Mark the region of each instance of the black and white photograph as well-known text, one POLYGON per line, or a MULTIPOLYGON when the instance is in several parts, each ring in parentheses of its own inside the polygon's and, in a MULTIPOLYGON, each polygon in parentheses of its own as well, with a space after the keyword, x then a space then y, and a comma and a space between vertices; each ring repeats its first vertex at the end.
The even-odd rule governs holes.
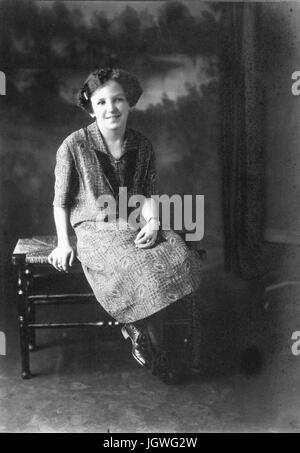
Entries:
POLYGON ((159 446, 198 448, 198 433, 300 433, 300 74, 300 2, 285 1, 109 0, 0 0, 0 433, 96 433, 103 435, 102 447, 151 449, 159 446), (143 443, 138 435, 149 435, 143 443))

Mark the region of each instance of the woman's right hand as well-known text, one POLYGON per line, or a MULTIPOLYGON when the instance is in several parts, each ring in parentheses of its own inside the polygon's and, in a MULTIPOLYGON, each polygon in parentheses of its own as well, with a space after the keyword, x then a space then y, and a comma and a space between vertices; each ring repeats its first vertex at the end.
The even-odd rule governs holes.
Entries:
POLYGON ((59 271, 63 271, 68 272, 69 265, 70 266, 72 266, 75 256, 75 252, 72 246, 68 244, 64 245, 60 245, 58 246, 52 251, 48 257, 48 262, 53 266, 59 271))

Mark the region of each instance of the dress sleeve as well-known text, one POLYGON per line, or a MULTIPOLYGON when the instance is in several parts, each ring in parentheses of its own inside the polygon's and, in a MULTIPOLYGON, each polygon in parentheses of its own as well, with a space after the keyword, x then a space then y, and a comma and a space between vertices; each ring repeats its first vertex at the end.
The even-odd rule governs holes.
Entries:
POLYGON ((144 191, 144 195, 149 199, 152 195, 156 194, 156 183, 157 179, 156 162, 156 157, 151 143, 149 143, 150 151, 150 156, 148 164, 144 191))
POLYGON ((73 157, 68 145, 65 141, 59 148, 56 155, 55 178, 54 197, 53 206, 62 207, 69 207, 72 201, 75 191, 77 181, 76 174, 77 174, 73 157))

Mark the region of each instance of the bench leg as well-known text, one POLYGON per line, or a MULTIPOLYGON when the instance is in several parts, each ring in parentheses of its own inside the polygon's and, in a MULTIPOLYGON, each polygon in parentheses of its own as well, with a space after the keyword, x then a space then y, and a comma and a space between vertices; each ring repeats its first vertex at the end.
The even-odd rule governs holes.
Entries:
POLYGON ((28 323, 28 317, 26 311, 26 302, 25 298, 19 297, 18 304, 18 313, 20 341, 21 353, 21 363, 22 371, 21 375, 23 379, 28 379, 31 377, 30 368, 29 345, 29 334, 27 325, 28 323))
POLYGON ((19 268, 18 273, 18 310, 19 332, 20 336, 21 358, 21 375, 23 379, 28 379, 32 377, 30 370, 29 342, 28 315, 28 306, 27 293, 29 285, 29 280, 28 269, 19 268))
POLYGON ((202 335, 201 308, 200 310, 201 304, 199 304, 199 300, 201 300, 200 289, 193 295, 192 304, 192 366, 195 371, 200 371, 202 360, 202 346, 203 342, 202 335))
MULTIPOLYGON (((36 344, 36 332, 34 328, 30 328, 28 329, 29 345, 29 351, 34 351, 37 349, 36 344)), ((28 321, 30 324, 34 324, 35 322, 35 306, 33 303, 29 303, 31 304, 28 304, 28 321)))

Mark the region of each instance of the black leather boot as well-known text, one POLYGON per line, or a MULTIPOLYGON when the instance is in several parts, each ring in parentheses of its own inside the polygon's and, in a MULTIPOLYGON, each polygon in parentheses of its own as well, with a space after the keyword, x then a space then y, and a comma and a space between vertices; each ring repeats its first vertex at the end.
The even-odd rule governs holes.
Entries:
POLYGON ((121 331, 125 339, 130 338, 132 342, 132 355, 137 362, 141 365, 145 367, 150 369, 152 364, 152 359, 150 350, 150 346, 148 336, 141 330, 131 323, 127 323, 122 327, 121 331))

